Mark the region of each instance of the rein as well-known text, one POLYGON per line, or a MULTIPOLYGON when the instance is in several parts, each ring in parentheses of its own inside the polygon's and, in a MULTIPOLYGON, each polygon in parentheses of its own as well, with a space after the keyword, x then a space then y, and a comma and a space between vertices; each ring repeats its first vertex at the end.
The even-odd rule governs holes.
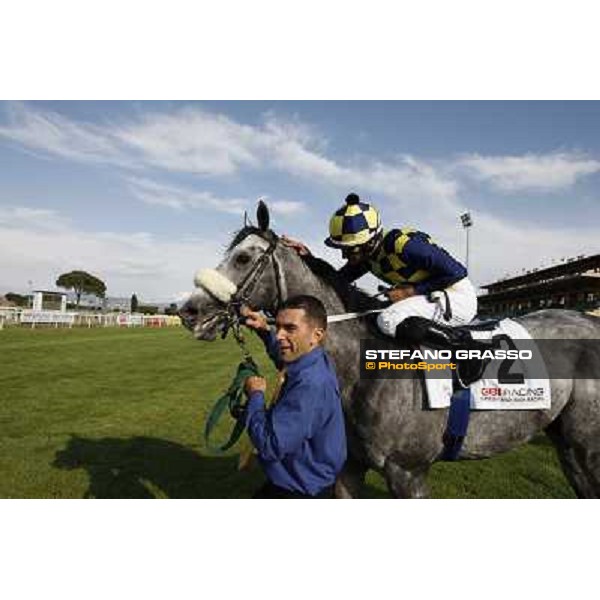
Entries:
POLYGON ((204 435, 205 446, 214 453, 223 453, 235 445, 244 431, 245 423, 242 417, 245 404, 243 400, 244 388, 244 382, 248 377, 260 375, 257 365, 249 355, 238 366, 237 371, 228 389, 222 396, 218 398, 210 412, 205 424, 204 435), (235 419, 235 423, 226 441, 220 444, 214 444, 211 440, 212 433, 226 410, 235 419))
MULTIPOLYGON (((281 268, 274 255, 278 239, 272 238, 269 242, 269 246, 256 261, 228 302, 222 303, 225 307, 216 313, 219 321, 223 323, 222 340, 231 331, 243 354, 243 360, 238 366, 237 371, 228 389, 215 403, 205 423, 204 438, 206 447, 216 453, 223 453, 235 445, 244 431, 245 425, 242 415, 244 409, 243 394, 244 382, 248 377, 260 375, 258 368, 247 347, 241 328, 243 320, 240 314, 241 307, 248 302, 260 278, 271 261, 273 267, 277 290, 277 295, 274 311, 280 306, 283 300, 281 268), (227 439, 224 443, 216 445, 211 442, 211 436, 218 423, 227 409, 236 422, 227 439)), ((216 317, 212 314, 205 322, 216 317)))

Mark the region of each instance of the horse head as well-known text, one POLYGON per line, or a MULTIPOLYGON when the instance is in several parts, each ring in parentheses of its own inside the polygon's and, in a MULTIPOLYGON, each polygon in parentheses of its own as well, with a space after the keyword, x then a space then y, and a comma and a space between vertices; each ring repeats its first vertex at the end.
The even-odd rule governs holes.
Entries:
POLYGON ((269 227, 270 220, 268 206, 261 200, 258 205, 256 215, 258 226, 253 225, 245 220, 243 228, 238 231, 227 249, 224 259, 214 270, 202 270, 197 273, 195 279, 196 290, 182 307, 179 314, 185 327, 191 331, 196 339, 207 341, 213 341, 228 319, 231 319, 242 304, 275 312, 278 306, 288 296, 283 261, 290 258, 293 253, 279 242, 279 238, 269 227))

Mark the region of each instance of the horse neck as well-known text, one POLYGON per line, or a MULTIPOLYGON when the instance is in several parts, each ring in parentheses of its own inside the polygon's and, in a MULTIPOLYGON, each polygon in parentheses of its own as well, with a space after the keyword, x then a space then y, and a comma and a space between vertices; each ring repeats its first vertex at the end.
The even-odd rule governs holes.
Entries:
MULTIPOLYGON (((315 275, 297 256, 286 267, 286 284, 288 297, 303 294, 313 295, 322 301, 329 315, 339 314, 348 312, 343 302, 332 285, 322 278, 315 275)), ((353 365, 354 372, 359 353, 360 340, 370 337, 365 320, 361 318, 330 324, 328 327, 326 348, 333 357, 339 372, 346 363, 353 365)))

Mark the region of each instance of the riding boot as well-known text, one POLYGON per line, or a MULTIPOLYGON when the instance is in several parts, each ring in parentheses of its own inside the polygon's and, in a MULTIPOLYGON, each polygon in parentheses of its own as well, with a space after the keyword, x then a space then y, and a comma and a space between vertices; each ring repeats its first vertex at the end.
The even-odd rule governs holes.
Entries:
MULTIPOLYGON (((440 349, 462 350, 481 349, 488 348, 488 346, 472 338, 471 334, 466 330, 438 324, 422 317, 407 317, 396 329, 396 339, 400 341, 407 341, 416 345, 422 345, 440 349)), ((487 360, 471 358, 458 360, 457 370, 458 382, 462 387, 467 387, 481 377, 487 363, 487 360)))

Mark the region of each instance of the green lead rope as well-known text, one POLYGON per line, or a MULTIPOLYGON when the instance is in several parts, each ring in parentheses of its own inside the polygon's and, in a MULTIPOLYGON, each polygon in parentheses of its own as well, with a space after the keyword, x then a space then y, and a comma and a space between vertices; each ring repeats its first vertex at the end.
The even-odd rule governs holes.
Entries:
POLYGON ((251 376, 259 376, 259 371, 257 366, 252 357, 248 356, 238 366, 237 372, 229 388, 215 403, 206 421, 204 433, 205 446, 211 451, 217 453, 222 453, 234 446, 244 431, 244 421, 240 418, 244 408, 243 396, 244 392, 244 383, 247 378, 251 376), (220 445, 211 443, 210 438, 219 421, 226 410, 228 410, 231 416, 235 418, 236 422, 227 441, 220 445))

